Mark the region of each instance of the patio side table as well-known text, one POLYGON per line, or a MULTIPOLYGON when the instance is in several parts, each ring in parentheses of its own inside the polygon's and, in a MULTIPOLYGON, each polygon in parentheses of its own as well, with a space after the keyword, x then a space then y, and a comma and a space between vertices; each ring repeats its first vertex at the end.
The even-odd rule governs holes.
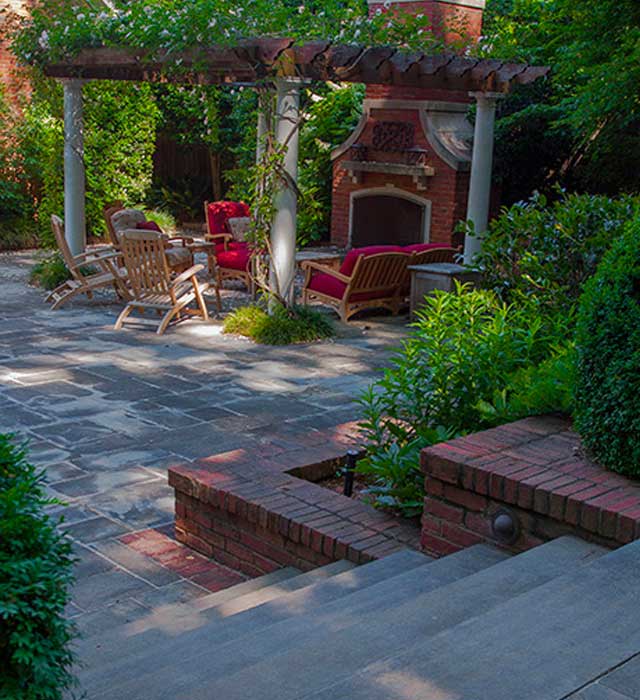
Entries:
POLYGON ((451 263, 429 263, 431 264, 416 265, 407 267, 411 273, 410 313, 413 318, 416 310, 421 305, 425 296, 436 290, 454 291, 456 282, 477 285, 480 279, 479 273, 468 269, 463 266, 451 263))

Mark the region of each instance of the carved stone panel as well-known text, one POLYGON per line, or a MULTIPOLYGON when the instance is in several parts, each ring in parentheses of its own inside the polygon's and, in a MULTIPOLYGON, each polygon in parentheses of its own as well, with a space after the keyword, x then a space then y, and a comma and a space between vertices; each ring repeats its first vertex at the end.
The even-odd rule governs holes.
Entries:
POLYGON ((413 124, 408 122, 378 121, 374 126, 373 131, 372 145, 375 150, 386 152, 398 152, 410 149, 415 145, 415 128, 413 124))

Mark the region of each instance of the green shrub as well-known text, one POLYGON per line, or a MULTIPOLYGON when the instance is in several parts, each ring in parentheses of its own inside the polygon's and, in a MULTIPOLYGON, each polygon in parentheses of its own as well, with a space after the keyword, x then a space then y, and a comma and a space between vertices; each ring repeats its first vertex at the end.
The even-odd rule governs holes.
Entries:
POLYGON ((72 626, 63 616, 69 598, 73 561, 70 540, 58 532, 56 522, 45 513, 45 507, 53 502, 45 497, 43 485, 44 475, 27 462, 24 450, 16 445, 10 436, 0 434, 0 697, 18 700, 59 700, 73 682, 70 670, 73 659, 69 647, 72 636, 72 626))
POLYGON ((571 316, 541 317, 535 304, 525 306, 507 305, 494 292, 459 286, 454 293, 437 292, 426 299, 409 338, 397 353, 381 379, 372 385, 359 399, 364 415, 361 425, 366 443, 366 458, 358 465, 358 471, 373 478, 375 490, 384 497, 379 503, 394 506, 411 513, 420 501, 423 479, 419 472, 419 450, 435 442, 495 425, 507 415, 519 417, 545 410, 562 410, 566 408, 567 387, 553 385, 562 371, 560 357, 570 365, 570 350, 562 349, 571 335, 571 316), (550 385, 554 386, 554 393, 544 396, 550 385))
POLYGON ((60 253, 57 252, 35 264, 31 270, 30 279, 31 283, 44 289, 50 291, 71 278, 71 274, 64 261, 60 253))
MULTIPOLYGON (((87 231, 90 236, 102 236, 106 231, 102 210, 107 202, 119 200, 129 203, 144 201, 150 186, 153 167, 152 158, 155 146, 157 111, 150 86, 145 84, 129 84, 108 81, 87 84, 83 90, 84 102, 87 231)), ((33 95, 20 120, 12 124, 13 168, 26 184, 29 219, 35 214, 40 241, 47 247, 56 247, 50 226, 51 214, 60 214, 64 209, 64 173, 63 162, 64 144, 62 86, 33 71, 33 95)))
POLYGON ((308 343, 320 339, 333 337, 335 331, 331 320, 321 312, 304 306, 297 306, 291 309, 286 309, 282 306, 276 306, 270 315, 263 306, 257 304, 237 309, 228 315, 224 322, 223 332, 237 334, 246 336, 261 344, 278 345, 286 345, 296 343, 308 343))
POLYGON ((145 209, 141 204, 136 208, 144 209, 145 213, 146 219, 150 221, 155 221, 164 233, 172 234, 176 232, 177 226, 176 221, 173 215, 167 211, 162 209, 152 209, 154 210, 145 209))
POLYGON ((580 301, 577 331, 578 365, 577 374, 575 423, 586 447, 598 461, 611 470, 640 478, 640 219, 629 224, 623 236, 615 242, 599 267, 597 273, 589 282, 580 301))
POLYGON ((506 301, 528 300, 535 296, 544 314, 546 309, 563 312, 569 304, 577 302, 585 282, 593 275, 599 262, 613 240, 619 236, 638 204, 638 200, 628 197, 613 199, 602 196, 564 194, 555 202, 549 203, 544 196, 537 194, 529 202, 520 203, 502 211, 501 215, 491 223, 478 264, 483 273, 484 285, 500 294, 506 301))

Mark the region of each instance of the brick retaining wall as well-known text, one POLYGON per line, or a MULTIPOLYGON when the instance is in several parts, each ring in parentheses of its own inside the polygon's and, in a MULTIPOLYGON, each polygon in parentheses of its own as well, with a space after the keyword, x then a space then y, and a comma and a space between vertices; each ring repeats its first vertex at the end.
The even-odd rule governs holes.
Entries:
POLYGON ((640 483, 605 470, 581 456, 580 441, 567 419, 548 416, 527 419, 425 449, 422 454, 422 467, 426 477, 426 492, 421 541, 423 550, 433 555, 442 556, 483 541, 495 541, 491 526, 492 516, 500 509, 507 509, 519 521, 521 533, 516 542, 508 546, 514 551, 522 551, 562 535, 571 534, 612 547, 620 546, 640 537, 640 483))
POLYGON ((332 476, 348 450, 357 443, 357 424, 348 423, 326 431, 317 430, 287 438, 286 448, 274 446, 257 450, 237 450, 217 455, 192 464, 173 467, 169 470, 169 482, 176 491, 176 534, 179 541, 235 569, 257 576, 285 566, 295 566, 305 571, 340 559, 363 563, 407 547, 419 548, 419 532, 412 524, 404 523, 365 504, 306 480, 332 476))

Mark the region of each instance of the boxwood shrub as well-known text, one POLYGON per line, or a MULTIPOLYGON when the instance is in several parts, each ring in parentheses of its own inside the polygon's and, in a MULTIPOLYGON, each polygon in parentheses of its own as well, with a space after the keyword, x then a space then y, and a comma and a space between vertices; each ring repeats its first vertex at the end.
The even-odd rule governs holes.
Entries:
POLYGON ((578 363, 576 383, 576 425, 585 445, 596 460, 609 469, 640 478, 640 219, 635 218, 627 227, 623 235, 616 240, 598 268, 596 275, 588 282, 580 302, 577 329, 578 363))
POLYGON ((11 436, 0 434, 0 698, 15 700, 60 700, 65 690, 73 686, 73 678, 70 671, 73 660, 69 645, 74 630, 63 614, 69 598, 73 560, 70 541, 57 528, 58 522, 46 513, 45 508, 52 502, 46 496, 43 486, 44 474, 27 462, 25 450, 14 442, 11 436))

